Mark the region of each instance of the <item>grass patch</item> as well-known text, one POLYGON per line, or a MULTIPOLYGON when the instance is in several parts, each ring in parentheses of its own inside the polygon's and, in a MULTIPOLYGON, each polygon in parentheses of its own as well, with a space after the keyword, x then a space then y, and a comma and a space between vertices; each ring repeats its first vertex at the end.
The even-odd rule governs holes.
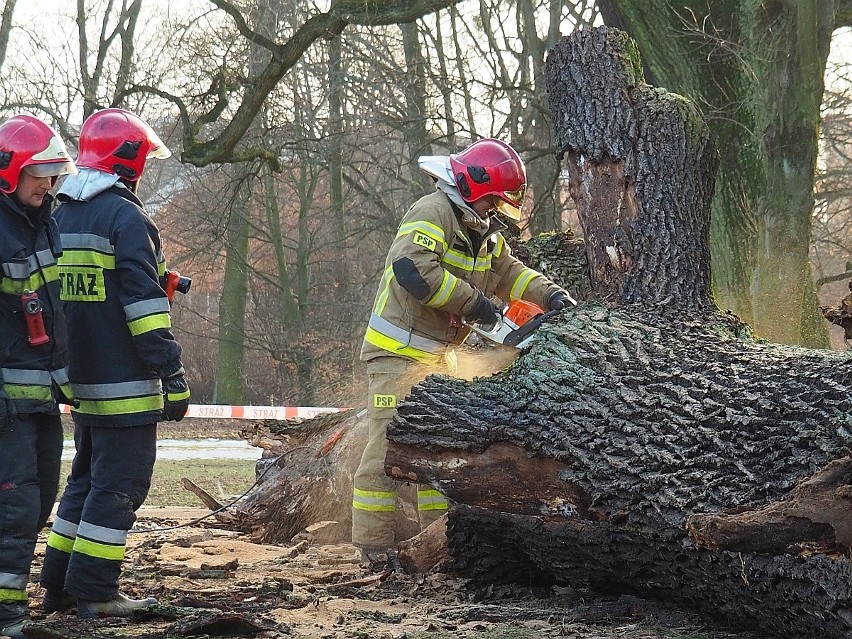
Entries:
MULTIPOLYGON (((151 488, 144 505, 157 507, 174 506, 186 506, 199 507, 204 506, 196 496, 183 488, 180 483, 181 478, 188 478, 221 502, 227 502, 246 491, 255 480, 254 462, 246 460, 231 460, 216 459, 212 460, 157 460, 155 464, 151 488)), ((71 461, 62 463, 60 494, 64 488, 64 480, 70 472, 71 461)))

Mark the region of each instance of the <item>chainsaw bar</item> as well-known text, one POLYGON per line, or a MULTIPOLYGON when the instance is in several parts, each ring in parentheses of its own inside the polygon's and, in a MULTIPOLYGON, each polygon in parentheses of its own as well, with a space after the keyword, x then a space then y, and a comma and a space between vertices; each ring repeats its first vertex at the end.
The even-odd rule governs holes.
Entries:
POLYGON ((561 312, 561 309, 549 311, 530 320, 518 328, 510 332, 502 342, 506 345, 521 348, 523 344, 543 323, 561 312))

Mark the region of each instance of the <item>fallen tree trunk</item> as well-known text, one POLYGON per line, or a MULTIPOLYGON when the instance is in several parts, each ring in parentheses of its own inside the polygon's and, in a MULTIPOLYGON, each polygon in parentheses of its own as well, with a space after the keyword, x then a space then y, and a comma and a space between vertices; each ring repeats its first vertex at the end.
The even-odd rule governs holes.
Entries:
POLYGON ((710 292, 708 233, 717 152, 697 110, 684 99, 644 85, 637 51, 622 32, 602 27, 565 37, 548 58, 548 76, 558 147, 565 156, 585 233, 593 296, 539 330, 533 343, 509 370, 471 383, 442 376, 429 377, 402 403, 390 428, 386 471, 394 477, 432 484, 452 500, 447 533, 457 572, 480 582, 556 583, 673 601, 699 611, 709 619, 789 638, 852 636, 852 472, 848 455, 852 432, 849 358, 843 354, 776 345, 757 340, 739 320, 714 308, 710 292))

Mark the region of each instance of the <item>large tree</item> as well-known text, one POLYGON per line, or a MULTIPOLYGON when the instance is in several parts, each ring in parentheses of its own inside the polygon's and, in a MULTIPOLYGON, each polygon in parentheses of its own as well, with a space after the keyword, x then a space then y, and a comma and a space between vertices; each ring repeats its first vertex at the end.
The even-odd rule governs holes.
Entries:
POLYGON ((12 19, 17 0, 6 0, 0 18, 0 67, 2 67, 4 61, 12 27, 12 19))
POLYGON ((639 45, 648 81, 691 98, 705 112, 723 155, 714 198, 711 232, 713 291, 717 302, 752 324, 759 335, 774 341, 822 347, 827 345, 826 330, 819 314, 808 257, 821 100, 823 95, 825 67, 833 30, 852 23, 852 3, 848 0, 802 0, 795 2, 772 0, 662 0, 650 12, 645 0, 599 0, 605 23, 625 29, 639 45))
POLYGON ((508 581, 561 584, 662 598, 692 607, 711 619, 791 638, 846 638, 852 631, 852 588, 849 433, 849 354, 804 349, 754 339, 746 325, 715 307, 710 292, 709 216, 719 158, 713 139, 696 106, 682 97, 645 84, 636 48, 620 30, 604 28, 573 33, 554 49, 547 67, 557 146, 567 165, 583 228, 592 295, 541 328, 513 366, 471 383, 435 374, 411 390, 389 428, 385 471, 397 479, 431 484, 451 500, 447 531, 457 571, 485 585, 508 581))

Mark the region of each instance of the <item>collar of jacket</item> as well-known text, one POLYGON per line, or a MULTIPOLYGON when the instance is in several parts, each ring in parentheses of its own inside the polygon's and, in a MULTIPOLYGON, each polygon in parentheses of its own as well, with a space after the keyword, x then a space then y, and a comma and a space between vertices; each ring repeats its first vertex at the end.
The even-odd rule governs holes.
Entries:
POLYGON ((30 226, 34 227, 38 224, 44 224, 50 219, 54 198, 49 193, 45 195, 42 205, 38 208, 23 207, 9 195, 0 193, 0 206, 12 214, 18 215, 25 219, 30 226))
POLYGON ((120 177, 116 174, 85 167, 81 167, 77 174, 67 176, 58 192, 57 196, 60 201, 74 200, 79 201, 89 201, 97 195, 114 187, 119 188, 131 193, 120 181, 120 177))
POLYGON ((491 232, 490 225, 491 219, 483 219, 463 200, 455 187, 443 180, 439 179, 436 184, 436 188, 447 196, 455 213, 462 225, 484 237, 491 232))
POLYGON ((455 199, 442 189, 438 189, 447 194, 450 201, 451 206, 458 219, 465 227, 475 231, 484 237, 507 230, 510 227, 503 221, 499 215, 493 215, 484 221, 467 206, 459 206, 455 199), (472 224, 465 223, 473 215, 475 219, 471 220, 472 224))

